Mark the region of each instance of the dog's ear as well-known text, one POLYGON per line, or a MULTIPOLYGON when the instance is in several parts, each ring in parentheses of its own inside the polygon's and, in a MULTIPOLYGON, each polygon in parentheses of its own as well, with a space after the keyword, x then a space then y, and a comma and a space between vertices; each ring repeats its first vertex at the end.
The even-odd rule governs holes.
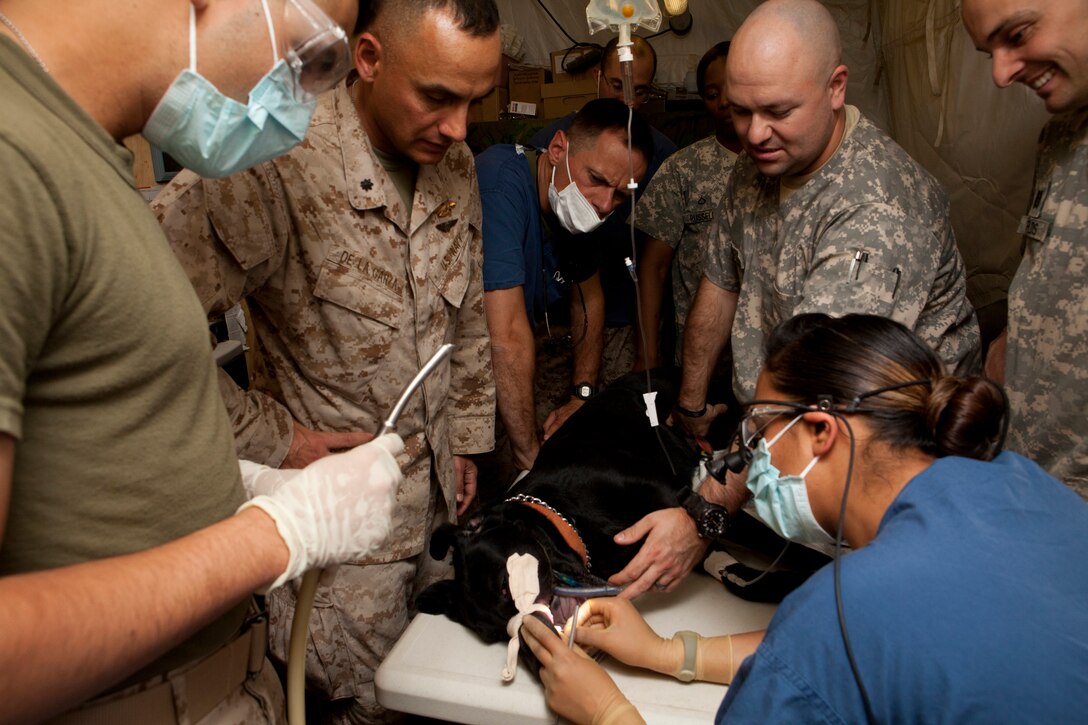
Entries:
POLYGON ((449 523, 444 523, 433 532, 431 537, 428 551, 432 558, 440 561, 444 559, 451 548, 457 540, 459 530, 457 526, 449 523))
POLYGON ((450 619, 461 624, 466 624, 461 615, 461 607, 457 606, 459 601, 455 580, 443 580, 430 585, 418 594, 416 598, 416 606, 419 612, 437 615, 444 615, 450 619))

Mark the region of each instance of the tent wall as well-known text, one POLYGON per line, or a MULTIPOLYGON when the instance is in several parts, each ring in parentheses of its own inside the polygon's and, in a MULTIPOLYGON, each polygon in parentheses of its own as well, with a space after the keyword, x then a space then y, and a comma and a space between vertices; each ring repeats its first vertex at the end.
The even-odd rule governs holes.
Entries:
MULTIPOLYGON (((984 326, 1001 327, 1006 290, 1020 258, 1017 222, 1026 207, 1038 134, 1048 115, 1040 102, 1024 86, 999 91, 992 82, 987 56, 975 50, 960 21, 958 0, 825 0, 843 35, 844 59, 850 70, 848 100, 887 131, 941 182, 950 196, 953 223, 968 269, 969 296, 976 307, 985 310, 984 326)), ((669 33, 651 40, 659 55, 658 85, 682 86, 704 50, 721 40, 730 38, 758 0, 688 0, 694 22, 691 32, 682 37, 669 33)), ((549 53, 572 44, 535 0, 497 0, 503 22, 517 28, 525 63, 549 66, 549 53)), ((591 37, 585 24, 585 0, 541 0, 568 33, 579 41, 603 44, 609 36, 603 32, 591 37)))
POLYGON ((900 144, 939 179, 949 195, 958 242, 968 267, 969 296, 978 310, 994 304, 1000 311, 1020 256, 1020 242, 1016 232, 1019 217, 1026 211, 1038 134, 1048 116, 1040 100, 1023 85, 998 90, 992 81, 989 57, 976 50, 962 25, 958 0, 884 0, 881 10, 884 74, 891 101, 893 135, 900 144))
MULTIPOLYGON (((651 40, 658 56, 657 84, 666 87, 684 87, 687 74, 694 71, 701 55, 714 44, 730 38, 751 10, 759 4, 758 0, 689 0, 689 9, 694 20, 691 32, 681 37, 669 32, 651 40)), ((844 58, 850 69, 848 94, 850 102, 858 106, 866 116, 885 129, 889 128, 889 109, 887 95, 876 85, 878 48, 875 37, 879 27, 875 15, 869 24, 869 0, 830 0, 824 4, 835 14, 843 39, 844 58), (865 33, 869 27, 875 32, 865 33)), ((541 8, 537 0, 497 0, 502 21, 517 29, 524 54, 523 63, 550 66, 550 52, 569 47, 572 43, 541 8)), ((591 36, 587 29, 585 0, 542 0, 545 7, 575 40, 603 45, 612 36, 603 32, 591 36)), ((644 36, 649 33, 640 28, 637 33, 644 36)))

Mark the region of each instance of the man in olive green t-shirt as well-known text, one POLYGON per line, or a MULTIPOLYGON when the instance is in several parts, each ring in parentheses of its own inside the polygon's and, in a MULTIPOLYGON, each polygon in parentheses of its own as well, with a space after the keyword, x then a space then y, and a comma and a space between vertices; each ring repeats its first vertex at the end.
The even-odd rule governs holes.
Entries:
MULTIPOLYGON (((121 139, 141 131, 167 93, 205 114, 243 102, 266 73, 296 87, 303 71, 273 62, 290 50, 289 42, 269 44, 270 30, 293 43, 300 9, 332 53, 349 54, 343 28, 352 28, 358 8, 355 0, 322 0, 340 27, 307 0, 82 2, 65 5, 65 33, 57 33, 53 9, 41 3, 9 0, 0 3, 0 297, 0 675, 0 722, 28 722, 46 719, 101 693, 169 671, 205 665, 198 661, 238 636, 247 597, 256 589, 274 587, 308 569, 362 556, 387 534, 389 508, 400 474, 393 456, 403 445, 395 435, 314 464, 300 473, 271 471, 235 458, 228 420, 220 402, 202 309, 135 185, 121 139), (189 38, 200 39, 199 71, 214 87, 183 71, 189 38)), ((239 114, 226 153, 243 146, 267 154, 299 139, 277 134, 307 108, 274 103, 267 83, 263 103, 284 116, 255 132, 239 114)), ((170 702, 193 721, 221 722, 224 702, 243 697, 243 683, 279 687, 272 670, 259 668, 228 691, 182 693, 170 702)), ((184 134, 185 115, 165 119, 164 148, 204 155, 212 138, 184 134)), ((212 165, 239 159, 208 157, 212 165)))

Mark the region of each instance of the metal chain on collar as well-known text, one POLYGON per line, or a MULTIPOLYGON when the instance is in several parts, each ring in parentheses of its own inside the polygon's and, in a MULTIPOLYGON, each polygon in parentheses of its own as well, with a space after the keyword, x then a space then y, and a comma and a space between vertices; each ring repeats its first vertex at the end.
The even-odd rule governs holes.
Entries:
POLYGON ((536 497, 525 494, 517 494, 508 498, 503 502, 521 502, 532 503, 543 507, 552 512, 570 528, 578 539, 586 553, 586 566, 588 570, 592 571, 591 560, 591 556, 583 538, 575 524, 549 504, 541 499, 536 497))

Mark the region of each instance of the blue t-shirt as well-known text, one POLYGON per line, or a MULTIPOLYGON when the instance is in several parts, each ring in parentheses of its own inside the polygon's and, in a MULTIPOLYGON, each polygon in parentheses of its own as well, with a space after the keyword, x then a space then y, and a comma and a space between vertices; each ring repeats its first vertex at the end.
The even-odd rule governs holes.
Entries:
MULTIPOLYGON (((631 255, 630 228, 627 222, 631 212, 631 201, 627 200, 614 210, 601 226, 589 234, 577 236, 577 249, 566 251, 566 239, 557 240, 565 274, 574 281, 581 281, 588 278, 599 269, 601 274, 601 284, 605 299, 605 325, 612 326, 633 324, 636 318, 634 285, 625 266, 624 258, 631 255)), ((642 192, 665 159, 677 150, 676 144, 655 128, 650 127, 655 150, 635 196, 642 192)), ((536 133, 530 140, 530 145, 546 149, 557 130, 568 130, 576 114, 572 113, 559 119, 536 133)), ((561 236, 570 238, 564 231, 561 236)))
POLYGON ((551 243, 544 233, 536 184, 526 153, 537 153, 533 149, 498 143, 484 150, 475 158, 483 217, 483 282, 485 291, 523 286, 526 309, 530 322, 534 326, 543 319, 546 308, 562 296, 565 286, 556 273, 557 267, 551 243))
MULTIPOLYGON (((847 631, 877 722, 1072 723, 1088 719, 1088 503, 1026 458, 1006 452, 991 463, 951 457, 939 459, 907 485, 886 513, 874 541, 842 559, 841 586, 847 631)), ((716 722, 799 722, 864 723, 864 708, 843 647, 835 608, 832 565, 827 565, 781 604, 757 652, 745 661, 720 707, 716 722)))

